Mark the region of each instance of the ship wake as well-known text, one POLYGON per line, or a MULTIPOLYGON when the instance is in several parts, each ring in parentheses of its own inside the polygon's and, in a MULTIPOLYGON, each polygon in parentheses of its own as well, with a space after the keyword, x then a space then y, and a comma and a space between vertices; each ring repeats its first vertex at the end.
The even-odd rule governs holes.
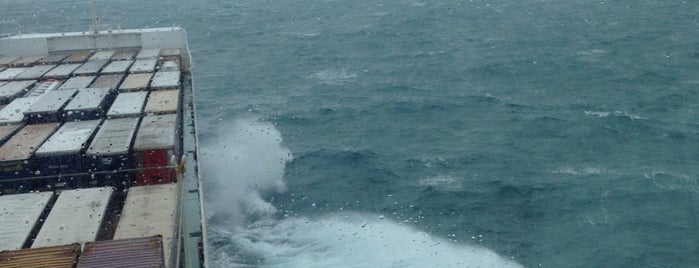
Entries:
POLYGON ((291 152, 282 145, 281 133, 271 124, 253 118, 237 119, 230 125, 222 127, 224 135, 216 142, 204 150, 203 166, 207 182, 208 232, 211 251, 209 263, 214 267, 445 267, 521 267, 521 265, 500 256, 488 249, 471 245, 454 243, 376 215, 358 212, 335 213, 313 218, 297 215, 281 215, 271 203, 263 199, 262 194, 286 191, 283 177, 285 164, 293 159, 291 152))

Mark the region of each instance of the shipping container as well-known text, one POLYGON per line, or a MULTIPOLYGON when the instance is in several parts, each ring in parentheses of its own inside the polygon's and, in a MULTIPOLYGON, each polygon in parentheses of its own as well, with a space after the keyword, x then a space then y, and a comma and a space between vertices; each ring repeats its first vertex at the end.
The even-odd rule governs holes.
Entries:
POLYGON ((170 160, 173 156, 179 160, 179 137, 177 130, 178 118, 176 114, 169 114, 167 115, 155 115, 143 117, 142 121, 136 136, 134 143, 134 167, 145 169, 136 172, 136 185, 147 185, 176 182, 177 178, 173 168, 163 168, 171 165, 170 160))
POLYGON ((118 94, 107 114, 107 118, 132 117, 138 117, 142 115, 143 108, 147 97, 148 93, 147 91, 142 91, 138 92, 123 92, 118 94))
POLYGON ((0 67, 2 67, 9 68, 10 64, 14 61, 20 58, 16 56, 5 56, 0 58, 0 67))
POLYGON ((39 221, 40 217, 53 196, 53 192, 31 193, 7 195, 0 196, 0 251, 22 249, 28 241, 32 232, 39 221))
POLYGON ((161 71, 156 73, 155 73, 150 86, 152 90, 171 89, 179 89, 180 85, 180 71, 169 71, 165 72, 161 71))
POLYGON ((181 49, 177 48, 172 48, 170 49, 163 49, 161 52, 161 58, 166 61, 173 60, 177 60, 178 62, 181 58, 181 49))
POLYGON ((159 69, 160 72, 167 72, 174 71, 179 72, 180 70, 180 66, 178 62, 176 61, 166 61, 162 63, 159 69))
POLYGON ((75 75, 95 75, 99 73, 100 71, 108 62, 107 60, 91 60, 84 63, 77 69, 72 73, 75 75))
POLYGON ((88 87, 92 88, 109 88, 116 91, 121 83, 124 77, 124 74, 108 74, 106 75, 102 75, 98 76, 96 80, 88 87))
POLYGON ((14 79, 17 76, 25 71, 29 69, 30 68, 23 67, 21 68, 10 68, 3 70, 5 71, 0 72, 0 81, 5 81, 14 79))
POLYGON ((28 90, 32 86, 33 86, 36 81, 32 80, 26 80, 22 81, 12 81, 0 86, 0 104, 7 104, 15 99, 24 95, 28 90))
POLYGON ((154 73, 132 73, 127 76, 124 80, 119 89, 119 91, 124 92, 137 91, 142 90, 146 90, 148 87, 151 79, 154 73))
POLYGON ((130 70, 131 73, 139 73, 150 72, 154 72, 157 64, 157 59, 137 59, 131 67, 130 70))
MULTIPOLYGON (((40 163, 36 169, 39 171, 41 176, 75 174, 87 171, 83 164, 83 154, 90 139, 91 139, 101 120, 84 121, 66 122, 44 143, 35 151, 33 162, 40 163)), ((69 177, 61 176, 48 180, 53 189, 78 188, 78 177, 69 177)))
POLYGON ((77 52, 73 52, 70 56, 63 60, 63 63, 83 63, 89 59, 92 56, 93 52, 91 51, 75 51, 77 52))
MULTIPOLYGON (((131 148, 133 139, 139 122, 139 118, 121 118, 117 119, 109 119, 105 120, 86 151, 86 161, 91 171, 114 171, 128 169, 132 168, 132 157, 131 148)), ((96 174, 95 180, 90 183, 97 185, 107 185, 114 186, 120 189, 130 186, 131 182, 132 174, 125 172, 116 172, 112 173, 96 174)))
POLYGON ((45 78, 51 78, 64 79, 70 77, 73 72, 82 65, 80 64, 63 64, 59 65, 42 76, 45 78))
POLYGON ((114 239, 120 239, 146 237, 157 235, 161 235, 163 240, 164 257, 166 261, 166 267, 174 267, 173 252, 176 252, 175 248, 177 240, 175 239, 177 230, 176 218, 177 198, 177 184, 160 184, 162 185, 140 186, 131 187, 128 191, 127 197, 122 212, 116 231, 114 235, 114 239))
POLYGON ((144 111, 145 114, 162 114, 177 113, 179 106, 179 100, 180 90, 162 90, 160 91, 152 91, 149 96, 144 111))
POLYGON ((96 52, 93 56, 89 58, 89 61, 100 60, 110 60, 112 56, 116 53, 114 50, 106 50, 104 51, 100 51, 96 52))
POLYGON ((1 125, 0 128, 0 146, 1 146, 11 138, 23 125, 21 124, 15 124, 11 125, 1 125))
POLYGON ((78 77, 72 77, 67 80, 60 86, 59 90, 70 89, 77 89, 86 88, 95 80, 96 76, 82 76, 78 77))
POLYGON ((34 241, 31 248, 36 248, 43 247, 95 241, 101 226, 103 219, 114 189, 110 187, 102 187, 98 188, 90 188, 69 190, 61 191, 47 218, 34 241))
POLYGON ((53 65, 50 64, 46 65, 36 65, 30 68, 18 75, 13 79, 18 80, 38 79, 41 78, 41 77, 52 69, 56 67, 56 65, 53 65))
POLYGON ((129 60, 133 60, 138 50, 137 48, 132 48, 134 49, 123 49, 116 51, 116 52, 111 58, 111 60, 116 61, 129 60))
POLYGON ((65 121, 86 120, 91 120, 103 118, 113 98, 111 88, 89 88, 77 90, 78 92, 63 110, 63 118, 65 121))
MULTIPOLYGON (((26 125, 14 135, 4 144, 0 148, 0 181, 4 178, 20 178, 27 177, 34 174, 29 160, 37 148, 58 128, 59 124, 55 123, 26 125)), ((12 187, 3 183, 3 191, 12 187)))
POLYGON ((56 80, 51 79, 44 81, 37 84, 35 86, 28 90, 28 92, 23 96, 26 97, 41 96, 46 93, 58 88, 62 83, 60 80, 56 80))
POLYGON ((149 59, 158 58, 160 54, 160 48, 145 48, 141 50, 136 57, 136 59, 149 59))
POLYGON ((84 249, 77 263, 77 268, 99 268, 108 267, 131 268, 165 268, 162 236, 152 236, 150 237, 136 238, 116 240, 89 242, 84 245, 84 249))
POLYGON ((28 123, 53 122, 57 122, 62 121, 63 109, 77 92, 77 89, 69 89, 65 90, 54 90, 43 94, 39 100, 38 100, 28 109, 24 113, 28 123))
POLYGON ((25 249, 0 252, 0 267, 5 268, 74 268, 81 248, 80 244, 71 244, 52 247, 25 249))
POLYGON ((47 55, 35 55, 33 56, 28 56, 22 57, 14 61, 10 64, 10 67, 30 67, 34 65, 37 62, 46 56, 47 55))
POLYGON ((70 56, 70 53, 57 53, 45 57, 38 61, 37 63, 40 64, 60 64, 62 60, 63 60, 69 56, 70 56))
POLYGON ((113 61, 106 66, 102 71, 101 73, 104 74, 126 73, 129 68, 133 63, 135 61, 129 60, 122 60, 120 61, 113 61))
POLYGON ((24 112, 36 102, 40 97, 36 96, 37 97, 25 97, 17 98, 12 101, 6 106, 0 110, 0 124, 18 124, 24 122, 24 112))

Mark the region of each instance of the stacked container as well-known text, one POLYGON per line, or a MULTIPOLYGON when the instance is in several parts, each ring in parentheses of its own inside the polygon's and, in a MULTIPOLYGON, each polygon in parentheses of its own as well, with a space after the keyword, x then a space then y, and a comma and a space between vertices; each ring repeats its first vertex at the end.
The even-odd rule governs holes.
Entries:
POLYGON ((65 81, 59 88, 59 90, 70 89, 77 89, 86 88, 95 80, 96 76, 82 76, 78 77, 72 77, 65 81))
POLYGON ((110 74, 121 73, 125 73, 133 63, 135 61, 129 60, 123 60, 121 61, 113 61, 106 66, 102 71, 102 74, 110 74))
POLYGON ((180 71, 161 71, 154 74, 151 84, 151 89, 155 90, 170 89, 180 89, 180 71))
MULTIPOLYGON (((2 183, 2 179, 6 179, 27 177, 33 174, 30 158, 38 147, 58 128, 59 124, 55 123, 40 124, 28 125, 23 128, 6 142, 0 149, 0 181, 1 185, 4 189, 13 189, 12 185, 6 185, 2 183)), ((13 185, 18 187, 21 185, 13 185)))
POLYGON ((0 104, 7 104, 26 93, 28 88, 32 86, 37 81, 31 80, 27 80, 23 81, 12 81, 0 86, 0 104))
POLYGON ((178 126, 177 114, 170 114, 166 115, 155 115, 143 117, 139 130, 134 143, 134 167, 146 169, 136 173, 136 185, 146 185, 176 182, 177 180, 175 171, 171 168, 163 168, 170 165, 170 159, 174 157, 179 160, 179 136, 177 132, 178 126))
POLYGON ((40 217, 53 196, 53 192, 42 192, 38 193, 17 194, 0 196, 0 251, 22 249, 29 241, 30 235, 38 222, 40 217))
POLYGON ((14 79, 20 80, 37 79, 41 78, 41 77, 52 69, 56 67, 56 65, 37 65, 28 69, 15 77, 14 79))
POLYGON ((0 81, 12 80, 13 79, 25 71, 29 69, 30 68, 9 68, 0 72, 0 81))
POLYGON ((80 64, 61 64, 63 65, 59 65, 42 76, 45 78, 49 78, 64 79, 70 77, 70 76, 76 69, 80 67, 80 64))
MULTIPOLYGON (((39 170, 41 175, 77 174, 86 170, 83 166, 83 154, 87 146, 86 145, 92 137, 101 120, 91 120, 87 121, 68 122, 61 126, 35 153, 35 161, 40 164, 39 170)), ((58 189, 79 187, 78 178, 74 177, 59 176, 58 178, 54 178, 50 183, 53 187, 58 189)))
POLYGON ((144 91, 140 91, 138 92, 123 92, 118 94, 107 114, 107 118, 132 117, 137 117, 141 116, 145 102, 148 92, 144 91))
POLYGON ((151 79, 154 73, 135 73, 133 74, 129 74, 120 86, 119 91, 124 92, 138 91, 147 89, 151 79))
POLYGON ((24 97, 15 99, 6 106, 0 109, 0 124, 18 124, 23 122, 25 117, 24 114, 40 97, 36 96, 37 97, 24 97))
POLYGON ((59 64, 66 58, 71 55, 68 53, 57 53, 45 57, 38 61, 38 64, 59 64))
POLYGON ((66 90, 57 90, 44 93, 25 113, 28 123, 55 122, 62 121, 62 110, 77 92, 77 89, 68 89, 66 90))
POLYGON ((63 110, 63 117, 65 121, 84 120, 91 120, 103 118, 107 108, 113 98, 111 88, 87 88, 85 89, 80 89, 73 99, 69 102, 63 110))
POLYGON ((179 102, 180 90, 163 90, 161 91, 152 91, 149 95, 147 103, 144 110, 144 113, 149 114, 162 114, 177 113, 179 108, 179 102))
POLYGON ((65 63, 82 63, 86 61, 90 58, 93 53, 90 51, 78 51, 73 53, 61 62, 65 63))
POLYGON ((32 245, 32 248, 37 248, 51 246, 95 241, 101 226, 103 219, 114 189, 110 187, 103 187, 101 188, 93 188, 69 190, 62 191, 32 245))
POLYGON ((74 268, 81 248, 79 244, 72 244, 70 245, 65 245, 52 247, 29 249, 25 249, 13 251, 8 251, 0 252, 0 267, 5 268, 44 268, 48 267, 55 268, 74 268))
POLYGON ((115 267, 134 267, 163 268, 165 263, 163 252, 163 243, 161 235, 149 237, 128 239, 104 241, 90 242, 85 244, 84 250, 77 264, 77 268, 92 268, 115 267))
POLYGON ((117 89, 122 80, 123 80, 124 76, 123 74, 111 74, 107 75, 102 75, 98 76, 96 80, 90 86, 90 87, 95 88, 109 88, 115 90, 117 89))
POLYGON ((106 65, 108 61, 106 60, 90 60, 85 63, 78 68, 74 72, 75 75, 95 75, 99 73, 102 68, 106 65))
POLYGON ((154 72, 157 64, 157 59, 137 59, 131 67, 130 70, 131 73, 133 73, 154 72))
MULTIPOLYGON (((90 144, 86 152, 86 159, 88 167, 90 171, 116 171, 132 168, 132 160, 131 145, 139 122, 139 118, 121 118, 117 119, 106 119, 90 144)), ((131 185, 131 175, 126 172, 108 172, 94 175, 94 180, 90 182, 95 185, 107 185, 114 186, 120 189, 131 185)))

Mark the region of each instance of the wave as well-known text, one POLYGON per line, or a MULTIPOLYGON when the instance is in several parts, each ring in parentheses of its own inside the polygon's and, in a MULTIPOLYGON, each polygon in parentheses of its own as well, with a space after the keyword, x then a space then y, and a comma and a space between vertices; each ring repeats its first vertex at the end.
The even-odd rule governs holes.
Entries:
MULTIPOLYGON (((208 210, 212 265, 220 267, 423 267, 427 266, 448 267, 523 267, 517 263, 502 257, 486 248, 443 239, 379 215, 354 212, 320 214, 312 218, 280 210, 263 198, 266 192, 285 192, 286 186, 282 180, 286 164, 293 159, 291 152, 282 145, 281 133, 270 123, 254 118, 244 118, 233 121, 229 126, 222 126, 221 139, 206 147, 203 164, 209 194, 207 198, 208 210)), ((344 155, 345 160, 355 162, 360 159, 373 157, 371 152, 349 152, 344 155)), ((301 158, 325 156, 329 153, 320 151, 307 154, 301 158)))

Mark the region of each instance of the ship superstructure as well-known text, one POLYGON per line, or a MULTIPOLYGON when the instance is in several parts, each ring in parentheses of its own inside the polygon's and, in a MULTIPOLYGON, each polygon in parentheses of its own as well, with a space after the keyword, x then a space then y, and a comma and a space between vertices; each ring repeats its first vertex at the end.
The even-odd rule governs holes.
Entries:
POLYGON ((59 267, 98 267, 106 262, 120 262, 129 267, 204 267, 207 251, 203 229, 205 225, 201 183, 198 171, 198 146, 192 78, 192 65, 185 31, 179 27, 166 28, 18 35, 0 39, 0 267, 44 267, 49 264, 59 267))

